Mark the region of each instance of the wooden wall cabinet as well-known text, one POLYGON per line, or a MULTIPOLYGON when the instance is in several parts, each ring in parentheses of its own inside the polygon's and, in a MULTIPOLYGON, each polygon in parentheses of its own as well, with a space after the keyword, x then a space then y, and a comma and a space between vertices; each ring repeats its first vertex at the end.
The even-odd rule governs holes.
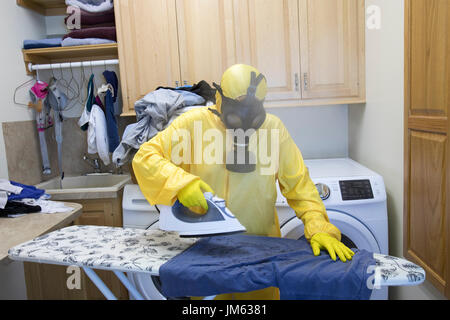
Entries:
POLYGON ((115 0, 116 21, 118 38, 121 79, 124 100, 123 115, 134 115, 134 103, 159 86, 172 87, 197 83, 202 80, 219 83, 223 72, 230 66, 236 63, 255 65, 268 79, 268 94, 265 102, 267 107, 356 103, 365 102, 365 27, 364 0, 115 0))
MULTIPOLYGON (((81 289, 68 289, 67 282, 72 273, 67 273, 67 267, 54 265, 31 263, 24 262, 24 268, 28 299, 33 300, 101 300, 105 299, 103 295, 87 276, 82 269, 80 270, 81 282, 81 289)), ((79 225, 92 225, 122 227, 122 199, 123 189, 119 194, 117 198, 109 199, 81 200, 69 200, 83 205, 83 214, 72 224, 79 225)), ((99 276, 111 290, 117 298, 123 300, 128 299, 128 292, 115 275, 109 271, 95 270, 99 276)))
POLYGON ((450 0, 405 0, 405 109, 404 224, 404 256, 423 267, 427 273, 427 280, 450 299, 450 185, 450 121, 449 117, 450 107, 450 34, 449 30, 450 12, 450 0))
POLYGON ((155 90, 159 86, 173 86, 181 81, 179 61, 178 38, 176 20, 175 0, 114 0, 120 67, 120 78, 123 100, 123 115, 134 115, 134 103, 148 93, 155 90))
POLYGON ((302 98, 305 99, 336 98, 349 98, 362 99, 365 94, 364 75, 365 63, 364 36, 365 30, 364 1, 332 0, 300 0, 299 16, 300 20, 302 98))

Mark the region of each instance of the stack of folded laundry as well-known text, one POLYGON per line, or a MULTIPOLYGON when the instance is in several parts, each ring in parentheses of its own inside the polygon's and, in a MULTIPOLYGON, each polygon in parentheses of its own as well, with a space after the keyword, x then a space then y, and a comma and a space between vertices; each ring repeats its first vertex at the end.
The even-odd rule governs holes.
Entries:
MULTIPOLYGON (((67 46, 92 45, 110 43, 114 43, 117 41, 116 34, 115 20, 113 2, 112 0, 66 0, 66 5, 80 8, 79 12, 81 15, 79 20, 80 24, 74 29, 63 37, 61 45, 64 47, 67 46)), ((68 28, 72 28, 68 24, 69 18, 74 14, 71 14, 64 19, 68 28)))
POLYGON ((114 9, 113 0, 65 0, 66 5, 78 8, 76 11, 72 11, 65 19, 65 23, 70 32, 63 37, 60 36, 47 39, 35 40, 25 40, 23 44, 24 49, 30 49, 87 45, 96 45, 100 44, 113 43, 117 42, 116 33, 114 9), (80 12, 80 17, 73 17, 80 12))
POLYGON ((33 186, 26 185, 16 182, 3 179, 0 179, 0 218, 6 217, 9 218, 15 218, 32 213, 59 213, 72 211, 72 208, 67 206, 62 202, 49 201, 50 195, 46 194, 45 190, 39 189, 33 186))

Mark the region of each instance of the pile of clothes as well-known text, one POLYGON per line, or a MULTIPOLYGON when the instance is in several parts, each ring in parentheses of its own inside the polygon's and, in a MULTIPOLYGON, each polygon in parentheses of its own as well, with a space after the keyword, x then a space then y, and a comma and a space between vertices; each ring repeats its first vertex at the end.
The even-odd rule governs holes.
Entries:
POLYGON ((113 0, 65 0, 66 5, 74 10, 68 10, 68 14, 64 20, 66 26, 69 32, 62 37, 56 37, 47 39, 35 40, 25 40, 23 44, 24 49, 30 49, 58 47, 105 44, 117 42, 115 20, 113 0))
POLYGON ((166 87, 159 87, 154 91, 149 93, 141 99, 136 102, 134 107, 136 112, 137 122, 127 126, 123 135, 122 140, 114 152, 112 158, 114 164, 118 167, 127 164, 133 157, 142 144, 148 141, 152 138, 159 132, 163 130, 176 118, 183 113, 195 108, 209 106, 215 104, 215 90, 205 81, 203 80, 192 86, 187 86, 174 88, 166 87))
POLYGON ((65 206, 63 202, 58 202, 47 200, 51 197, 44 191, 33 186, 26 185, 16 182, 3 179, 0 179, 0 217, 16 218, 31 213, 50 213, 67 212, 72 211, 72 208, 65 206))
POLYGON ((114 9, 112 0, 66 0, 66 5, 74 7, 78 9, 74 13, 69 14, 65 19, 65 23, 70 32, 63 37, 62 42, 63 47, 68 46, 93 45, 117 42, 115 20, 114 9), (81 13, 79 17, 75 16, 79 13, 81 13))

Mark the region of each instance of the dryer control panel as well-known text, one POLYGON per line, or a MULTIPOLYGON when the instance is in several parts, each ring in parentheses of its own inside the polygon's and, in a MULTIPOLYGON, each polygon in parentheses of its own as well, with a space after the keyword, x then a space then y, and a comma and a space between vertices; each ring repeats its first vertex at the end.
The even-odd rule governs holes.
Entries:
POLYGON ((339 183, 342 199, 343 201, 358 200, 373 199, 374 197, 370 181, 369 179, 364 179, 362 180, 343 180, 339 181, 339 183))

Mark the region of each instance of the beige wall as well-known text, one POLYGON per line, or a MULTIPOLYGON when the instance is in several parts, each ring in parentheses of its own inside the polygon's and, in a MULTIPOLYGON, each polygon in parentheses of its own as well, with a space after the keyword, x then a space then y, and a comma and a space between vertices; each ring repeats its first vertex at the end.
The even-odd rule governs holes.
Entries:
MULTIPOLYGON (((40 15, 17 6, 15 1, 1 1, 0 6, 0 29, 3 30, 0 56, 2 75, 0 81, 0 178, 8 178, 7 164, 1 123, 13 121, 23 121, 32 120, 33 114, 25 108, 13 104, 13 94, 16 87, 30 78, 26 76, 21 51, 24 39, 36 39, 45 38, 46 31, 44 18, 40 15)), ((23 264, 18 262, 14 262, 8 265, 0 265, 0 299, 26 299, 25 284, 23 274, 23 264)), ((18 100, 27 102, 27 92, 22 90, 18 100)), ((29 150, 23 150, 23 152, 29 152, 29 150)))
MULTIPOLYGON (((403 234, 403 131, 404 81, 404 0, 366 0, 366 7, 377 4, 381 9, 381 30, 366 30, 366 59, 367 103, 362 105, 349 106, 349 156, 359 162, 376 171, 384 177, 388 198, 389 232, 390 254, 397 256, 402 256, 403 234)), ((445 298, 428 283, 421 286, 390 288, 390 299, 440 299, 445 298)))
MULTIPOLYGON (((44 17, 38 14, 17 6, 15 1, 1 1, 0 8, 0 29, 4 31, 2 37, 2 49, 0 53, 1 68, 3 76, 0 79, 0 123, 14 121, 24 121, 32 119, 32 113, 25 107, 18 106, 13 103, 13 94, 15 88, 29 79, 26 75, 21 50, 24 39, 36 39, 45 38, 46 33, 44 17)), ((4 143, 2 129, 0 124, 0 178, 8 178, 4 143)), ((21 90, 18 100, 23 101, 27 104, 27 91, 21 90)))

